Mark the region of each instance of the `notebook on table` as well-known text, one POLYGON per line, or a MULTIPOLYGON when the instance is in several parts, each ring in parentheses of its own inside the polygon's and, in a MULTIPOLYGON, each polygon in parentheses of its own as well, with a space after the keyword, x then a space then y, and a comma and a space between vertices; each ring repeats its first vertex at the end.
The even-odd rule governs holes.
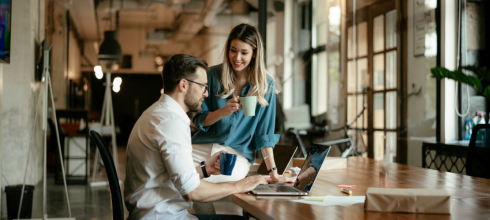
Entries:
POLYGON ((321 171, 321 167, 327 155, 331 148, 330 146, 312 146, 311 150, 308 156, 305 160, 297 180, 293 186, 279 185, 260 185, 255 188, 251 193, 258 195, 308 195, 315 182, 316 178, 321 171))
MULTIPOLYGON (((277 171, 279 175, 282 175, 288 166, 291 162, 298 148, 297 146, 283 145, 275 145, 275 146, 273 150, 274 160, 276 165, 277 171)), ((262 161, 262 162, 256 172, 250 172, 246 175, 248 176, 259 175, 269 175, 265 161, 262 161)))

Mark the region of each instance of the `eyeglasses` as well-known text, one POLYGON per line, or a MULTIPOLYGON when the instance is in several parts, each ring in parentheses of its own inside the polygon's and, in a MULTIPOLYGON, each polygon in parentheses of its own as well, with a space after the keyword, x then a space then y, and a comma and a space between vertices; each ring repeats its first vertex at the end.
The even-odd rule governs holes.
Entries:
POLYGON ((205 88, 203 93, 206 93, 208 90, 208 85, 203 84, 187 79, 186 80, 188 81, 199 85, 204 87, 205 88))

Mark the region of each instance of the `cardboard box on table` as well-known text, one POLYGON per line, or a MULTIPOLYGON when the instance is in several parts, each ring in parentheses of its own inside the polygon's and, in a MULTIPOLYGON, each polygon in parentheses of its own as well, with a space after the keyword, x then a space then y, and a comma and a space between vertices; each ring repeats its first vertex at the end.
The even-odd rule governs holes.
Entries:
POLYGON ((425 213, 442 214, 450 214, 451 206, 450 199, 450 195, 447 190, 441 189, 412 189, 390 188, 379 188, 369 187, 366 193, 365 207, 366 211, 389 212, 425 213))

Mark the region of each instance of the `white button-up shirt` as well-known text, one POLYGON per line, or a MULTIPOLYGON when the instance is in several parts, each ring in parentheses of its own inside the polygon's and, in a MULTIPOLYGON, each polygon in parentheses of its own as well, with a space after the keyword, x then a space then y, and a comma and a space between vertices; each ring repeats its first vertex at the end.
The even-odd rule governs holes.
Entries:
POLYGON ((198 219, 189 214, 186 209, 190 209, 193 203, 184 201, 183 196, 196 189, 200 184, 200 177, 193 164, 190 131, 190 120, 180 105, 170 96, 163 94, 158 101, 148 108, 137 121, 130 135, 127 148, 126 175, 124 190, 125 204, 130 213, 129 219, 198 219))

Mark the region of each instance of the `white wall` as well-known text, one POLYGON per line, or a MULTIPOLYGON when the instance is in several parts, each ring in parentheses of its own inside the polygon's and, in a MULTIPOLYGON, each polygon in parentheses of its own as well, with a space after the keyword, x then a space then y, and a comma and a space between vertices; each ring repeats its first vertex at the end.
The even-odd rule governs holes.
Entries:
MULTIPOLYGON (((457 21, 458 18, 457 13, 457 1, 441 1, 441 45, 442 43, 441 52, 441 65, 450 70, 456 69, 457 57, 457 21)), ((441 114, 441 141, 448 142, 457 140, 457 133, 459 129, 457 127, 457 118, 454 107, 455 105, 454 101, 455 91, 455 81, 450 79, 441 80, 441 107, 443 107, 441 114)))
POLYGON ((435 140, 436 93, 436 80, 430 77, 430 68, 436 66, 436 56, 429 57, 423 56, 414 57, 414 2, 409 0, 408 4, 407 23, 408 29, 406 34, 407 40, 407 56, 403 58, 407 60, 407 80, 406 85, 408 94, 415 92, 421 87, 422 91, 420 95, 414 95, 409 97, 407 101, 407 128, 408 156, 407 161, 409 165, 422 166, 422 141, 435 140))
MULTIPOLYGON (((69 61, 68 71, 67 76, 68 74, 68 79, 77 80, 81 79, 81 51, 79 43, 72 29, 70 32, 69 38, 70 36, 69 43, 69 52, 68 63, 69 61)), ((75 28, 72 25, 71 28, 75 28)))
POLYGON ((50 17, 57 18, 52 22, 47 23, 53 26, 53 33, 49 33, 50 35, 50 44, 52 45, 51 54, 51 74, 53 94, 56 108, 67 108, 68 98, 67 94, 68 86, 68 73, 66 70, 66 56, 67 52, 66 27, 66 9, 65 5, 60 2, 54 2, 52 1, 48 4, 53 4, 52 7, 53 11, 47 12, 54 14, 50 17))
POLYGON ((68 101, 69 97, 69 79, 77 81, 81 78, 81 63, 82 59, 81 54, 81 49, 76 35, 75 34, 75 25, 70 25, 69 39, 67 41, 67 25, 66 14, 67 6, 63 2, 53 1, 49 4, 53 4, 53 11, 47 12, 53 14, 54 21, 49 23, 54 26, 54 32, 50 33, 50 38, 49 42, 52 46, 51 53, 51 64, 52 84, 55 106, 58 109, 63 109, 69 107, 68 101), (68 66, 67 63, 67 57, 68 59, 68 66))
MULTIPOLYGON (((23 182, 25 168, 27 160, 29 160, 29 166, 27 172, 27 184, 37 184, 42 178, 42 164, 43 160, 42 147, 41 121, 34 122, 35 105, 39 94, 39 83, 34 81, 35 57, 36 45, 40 45, 41 40, 44 38, 44 0, 16 0, 12 1, 11 46, 11 57, 10 64, 0 64, 0 87, 1 125, 0 142, 1 170, 10 184, 19 184, 23 182), (28 158, 27 152, 29 147, 31 148, 31 153, 28 158), (32 133, 34 127, 34 133, 32 133)), ((2 176, 1 184, 2 190, 6 183, 2 176)), ((41 117, 40 110, 37 117, 41 117)))

